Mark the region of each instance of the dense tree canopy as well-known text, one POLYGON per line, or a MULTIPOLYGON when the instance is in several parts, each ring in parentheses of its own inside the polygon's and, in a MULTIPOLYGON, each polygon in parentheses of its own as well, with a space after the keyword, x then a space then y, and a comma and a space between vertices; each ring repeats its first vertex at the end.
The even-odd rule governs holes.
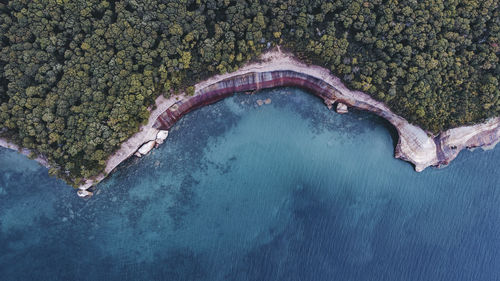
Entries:
POLYGON ((77 185, 82 177, 90 177, 102 171, 106 158, 147 120, 149 108, 158 94, 169 95, 192 85, 197 81, 214 73, 231 71, 273 45, 281 44, 307 60, 329 68, 352 88, 362 90, 387 103, 396 113, 432 132, 477 121, 500 114, 500 63, 500 10, 498 0, 431 0, 427 1, 365 0, 141 0, 109 1, 93 0, 15 0, 0 2, 0 123, 5 135, 17 143, 47 156, 53 168, 51 172, 77 185))

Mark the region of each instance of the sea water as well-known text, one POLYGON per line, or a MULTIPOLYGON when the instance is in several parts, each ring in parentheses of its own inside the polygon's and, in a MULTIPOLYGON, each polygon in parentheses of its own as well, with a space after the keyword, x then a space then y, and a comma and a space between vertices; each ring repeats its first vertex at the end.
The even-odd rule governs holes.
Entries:
POLYGON ((147 156, 126 161, 107 179, 98 185, 96 194, 90 199, 79 199, 74 190, 59 180, 49 177, 45 168, 13 151, 0 148, 0 280, 344 280, 424 281, 440 280, 500 280, 500 150, 463 152, 445 169, 429 169, 417 174, 410 164, 393 158, 396 137, 393 129, 383 119, 357 111, 342 116, 328 110, 320 100, 298 89, 279 88, 263 91, 251 96, 240 94, 188 114, 173 127, 166 142, 147 156), (272 102, 259 107, 255 100, 270 98, 272 102))

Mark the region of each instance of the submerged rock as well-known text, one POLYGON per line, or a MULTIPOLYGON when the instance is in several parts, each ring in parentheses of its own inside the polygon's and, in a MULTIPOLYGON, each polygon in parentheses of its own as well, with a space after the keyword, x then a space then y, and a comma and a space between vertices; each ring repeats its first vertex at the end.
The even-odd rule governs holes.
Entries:
POLYGON ((264 103, 264 101, 260 99, 259 99, 255 102, 259 105, 257 106, 262 106, 264 103))
POLYGON ((342 103, 338 103, 336 108, 336 112, 340 114, 343 114, 348 113, 348 109, 347 105, 346 105, 342 103))
POLYGON ((266 98, 268 99, 264 100, 265 105, 266 104, 270 104, 271 103, 271 99, 270 98, 266 98))

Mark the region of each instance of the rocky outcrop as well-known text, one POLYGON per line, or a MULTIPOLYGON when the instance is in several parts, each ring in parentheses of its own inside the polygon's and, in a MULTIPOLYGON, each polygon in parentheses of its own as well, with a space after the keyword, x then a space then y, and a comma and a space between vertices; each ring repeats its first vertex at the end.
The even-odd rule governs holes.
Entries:
POLYGON ((85 198, 91 197, 93 194, 94 193, 87 190, 80 189, 77 191, 77 195, 80 197, 85 198))
POLYGON ((163 144, 163 142, 167 139, 169 131, 165 130, 159 130, 159 131, 156 138, 156 143, 159 144, 163 144))
POLYGON ((344 104, 339 102, 337 105, 336 110, 336 112, 340 114, 344 114, 348 113, 348 109, 347 105, 344 104))
POLYGON ((168 136, 168 131, 166 130, 157 130, 156 136, 154 140, 151 140, 143 144, 134 154, 136 156, 140 158, 144 155, 148 154, 154 147, 157 147, 165 141, 168 136))
POLYGON ((142 145, 138 150, 138 151, 141 155, 145 155, 154 148, 155 144, 156 144, 155 140, 152 140, 142 145))
POLYGON ((325 99, 324 102, 328 109, 330 110, 334 107, 333 106, 336 101, 334 100, 325 99))
POLYGON ((451 161, 456 158, 460 151, 465 148, 470 149, 480 147, 487 149, 494 147, 500 141, 500 118, 492 118, 483 123, 475 125, 459 127, 445 131, 438 135, 435 140, 439 148, 438 151, 439 165, 446 165, 451 161))

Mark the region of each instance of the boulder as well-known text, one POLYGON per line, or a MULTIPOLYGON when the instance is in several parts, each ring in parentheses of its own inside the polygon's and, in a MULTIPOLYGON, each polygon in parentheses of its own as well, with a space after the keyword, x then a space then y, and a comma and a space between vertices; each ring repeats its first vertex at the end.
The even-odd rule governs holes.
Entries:
POLYGON ((324 102, 327 106, 329 110, 330 108, 330 111, 333 107, 334 102, 335 104, 335 100, 329 99, 324 99, 324 102))
POLYGON ((169 131, 167 130, 162 130, 158 131, 156 138, 156 143, 158 144, 162 144, 164 141, 168 136, 169 131))
POLYGON ((347 105, 346 105, 342 103, 338 103, 336 108, 336 112, 340 114, 343 114, 348 113, 348 109, 347 105))
POLYGON ((137 151, 137 152, 134 153, 135 156, 139 158, 142 157, 142 154, 137 151))
POLYGON ((270 104, 271 103, 271 99, 270 98, 266 98, 268 99, 264 100, 265 105, 266 104, 270 104))
POLYGON ((143 140, 144 140, 144 143, 148 141, 155 140, 156 140, 159 130, 158 130, 154 128, 145 129, 148 130, 145 132, 143 140))
POLYGON ((78 196, 83 198, 85 197, 89 197, 93 195, 93 193, 89 191, 85 190, 78 190, 77 195, 78 193, 78 196))
POLYGON ((264 103, 264 101, 260 99, 259 99, 255 102, 259 105, 257 106, 262 106, 264 103))
POLYGON ((153 140, 144 144, 139 148, 138 152, 143 155, 146 155, 149 151, 153 149, 156 143, 154 140, 153 140))

